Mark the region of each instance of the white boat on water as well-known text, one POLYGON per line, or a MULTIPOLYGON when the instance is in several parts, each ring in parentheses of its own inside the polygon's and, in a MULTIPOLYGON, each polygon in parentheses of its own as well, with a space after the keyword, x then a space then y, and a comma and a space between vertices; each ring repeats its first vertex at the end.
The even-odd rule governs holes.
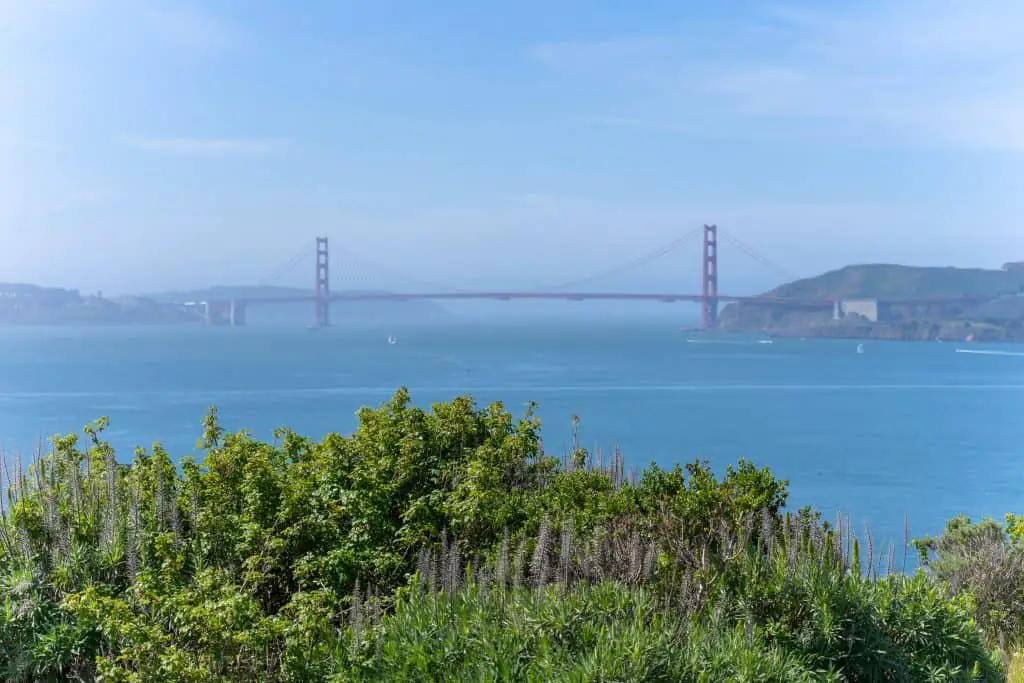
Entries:
POLYGON ((388 340, 389 345, 393 345, 397 343, 397 338, 393 335, 389 335, 388 340))
POLYGON ((863 354, 865 349, 864 350, 864 345, 863 343, 859 343, 857 347, 857 353, 859 354, 863 354))

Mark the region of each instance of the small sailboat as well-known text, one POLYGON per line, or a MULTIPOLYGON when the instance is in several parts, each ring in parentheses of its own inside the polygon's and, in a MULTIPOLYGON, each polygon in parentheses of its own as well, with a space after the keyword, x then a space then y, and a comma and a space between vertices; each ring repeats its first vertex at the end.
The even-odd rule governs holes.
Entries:
POLYGON ((391 334, 393 335, 389 335, 388 340, 389 345, 393 345, 397 343, 397 339, 396 339, 395 335, 391 334))
POLYGON ((864 345, 863 343, 859 343, 857 347, 856 351, 859 355, 864 353, 864 345))

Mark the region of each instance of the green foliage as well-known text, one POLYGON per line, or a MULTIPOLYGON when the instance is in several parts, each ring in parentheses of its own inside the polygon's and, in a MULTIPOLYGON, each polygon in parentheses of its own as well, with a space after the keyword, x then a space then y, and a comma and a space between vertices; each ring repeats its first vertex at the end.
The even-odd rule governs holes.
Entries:
POLYGON ((731 582, 733 593, 724 600, 734 619, 751 622, 775 644, 808 658, 818 669, 839 672, 848 680, 977 680, 1001 680, 999 661, 985 650, 973 618, 973 602, 968 595, 950 596, 943 588, 920 573, 913 575, 889 574, 883 578, 865 577, 843 558, 838 558, 838 565, 822 560, 835 538, 825 538, 821 550, 812 545, 797 552, 795 558, 788 549, 777 548, 764 560, 736 562, 730 568, 740 574, 740 580, 731 582))
POLYGON ((794 681, 887 680, 1002 681, 1000 661, 982 647, 969 596, 953 597, 922 573, 909 577, 896 574, 877 580, 850 571, 843 556, 826 550, 839 538, 824 534, 809 540, 799 530, 787 536, 772 536, 768 552, 747 545, 719 572, 690 577, 705 582, 712 597, 703 608, 677 602, 653 586, 626 587, 621 582, 575 583, 565 579, 532 589, 510 588, 485 570, 473 584, 443 587, 417 581, 401 592, 393 613, 352 631, 344 672, 335 680, 522 680, 657 680, 672 681, 737 680, 794 681))
POLYGON ((922 267, 881 264, 849 266, 813 277, 783 285, 776 292, 781 296, 799 297, 872 298, 913 298, 918 297, 951 298, 967 296, 997 296, 1017 292, 1022 284, 1022 274, 1010 271, 962 268, 922 267))
POLYGON ((577 447, 562 462, 543 453, 532 406, 517 420, 499 402, 479 409, 468 396, 420 410, 401 389, 388 403, 361 412, 353 435, 330 434, 319 443, 280 429, 271 444, 222 429, 212 409, 203 422, 202 461, 174 460, 158 445, 122 465, 102 437, 105 419, 87 427, 85 444, 73 435, 55 438, 51 451, 23 468, 0 469, 7 488, 0 521, 0 673, 4 680, 212 681, 493 680, 744 680, 995 680, 999 670, 982 648, 970 598, 950 594, 926 576, 879 579, 849 556, 854 540, 841 525, 833 529, 809 509, 786 514, 787 483, 743 460, 717 478, 707 462, 697 461, 665 471, 654 465, 627 481, 620 453, 606 461, 577 447))
POLYGON ((915 544, 921 555, 922 563, 933 575, 956 590, 967 590, 973 595, 977 605, 977 618, 990 642, 1005 648, 1007 644, 1019 645, 1024 639, 1024 531, 1024 524, 1019 516, 1008 513, 1005 525, 987 517, 975 523, 962 514, 948 521, 942 535, 915 540, 915 544))
POLYGON ((485 592, 473 585, 450 595, 432 595, 418 590, 410 592, 354 650, 345 673, 336 676, 335 681, 509 681, 720 681, 724 680, 793 682, 818 681, 803 658, 767 644, 758 636, 748 637, 741 625, 720 629, 660 609, 655 595, 643 589, 629 590, 609 583, 563 591, 553 586, 541 591, 485 592))

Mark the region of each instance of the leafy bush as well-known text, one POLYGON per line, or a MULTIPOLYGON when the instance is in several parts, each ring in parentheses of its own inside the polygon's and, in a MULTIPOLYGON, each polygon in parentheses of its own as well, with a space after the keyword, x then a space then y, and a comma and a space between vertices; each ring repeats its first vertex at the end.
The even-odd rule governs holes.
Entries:
POLYGON ((743 460, 718 479, 703 461, 626 478, 620 453, 606 460, 577 448, 562 462, 542 452, 539 423, 529 410, 518 420, 497 403, 479 409, 468 396, 421 411, 402 389, 378 410, 363 409, 356 433, 313 441, 280 429, 273 444, 222 431, 213 410, 203 425, 204 460, 176 462, 158 445, 123 465, 103 438, 104 419, 86 429, 87 444, 65 435, 29 466, 0 470, 8 489, 0 520, 0 669, 5 680, 218 681, 314 681, 443 676, 482 679, 500 670, 553 681, 599 676, 623 680, 997 680, 999 667, 982 647, 970 599, 950 594, 926 576, 887 578, 861 571, 857 544, 841 521, 833 529, 810 510, 785 513, 787 483, 743 460))
POLYGON ((948 521, 943 533, 937 537, 928 537, 915 541, 924 566, 941 581, 948 584, 953 591, 966 590, 976 599, 978 619, 991 644, 998 644, 1005 649, 1008 643, 1019 647, 1024 639, 1024 525, 1021 518, 1009 514, 1004 525, 988 517, 975 523, 962 514, 948 521))

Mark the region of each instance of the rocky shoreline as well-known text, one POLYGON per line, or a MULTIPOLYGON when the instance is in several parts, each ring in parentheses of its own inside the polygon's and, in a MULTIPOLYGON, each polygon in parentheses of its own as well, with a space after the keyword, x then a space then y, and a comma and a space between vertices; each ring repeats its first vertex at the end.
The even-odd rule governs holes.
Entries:
POLYGON ((1008 343, 1024 343, 1024 269, 1011 263, 998 270, 977 268, 917 267, 888 264, 866 264, 849 266, 785 284, 761 296, 765 299, 773 298, 840 303, 840 310, 828 305, 815 308, 742 302, 729 303, 720 310, 717 328, 722 332, 769 335, 776 337, 909 341, 930 341, 1008 343))
POLYGON ((810 325, 792 325, 749 327, 737 325, 727 325, 720 328, 720 332, 745 333, 759 333, 775 338, 833 339, 942 342, 1024 343, 1024 326, 1017 325, 1013 326, 988 324, 974 324, 962 321, 938 321, 915 320, 896 323, 849 324, 839 321, 810 325))

